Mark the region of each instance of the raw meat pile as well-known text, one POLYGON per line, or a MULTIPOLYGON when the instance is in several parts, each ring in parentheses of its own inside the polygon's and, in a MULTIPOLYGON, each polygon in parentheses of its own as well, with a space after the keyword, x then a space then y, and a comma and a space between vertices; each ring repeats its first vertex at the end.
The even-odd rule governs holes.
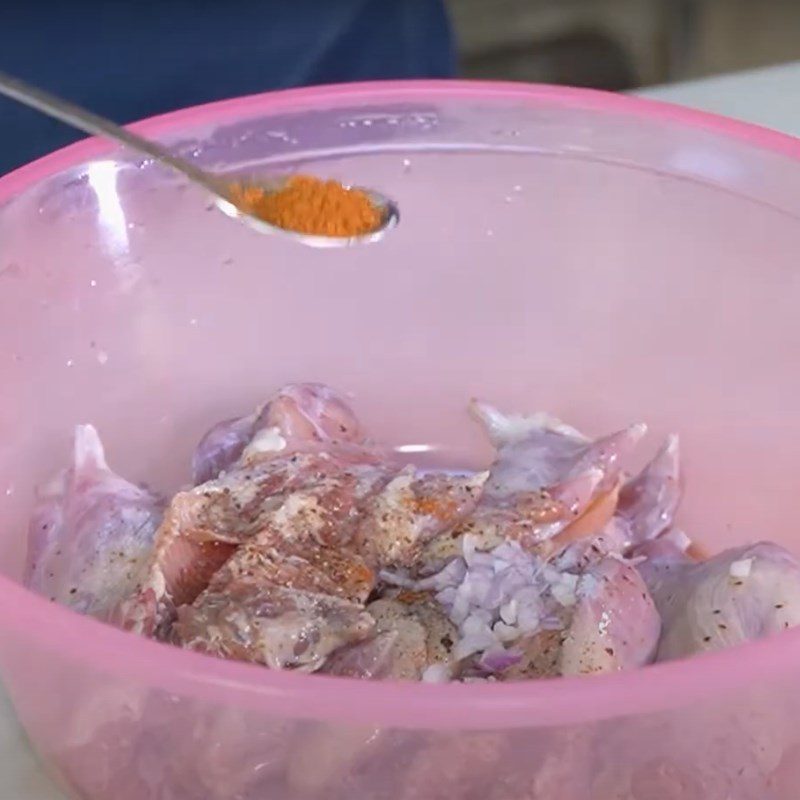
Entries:
POLYGON ((800 563, 776 544, 761 543, 726 551, 706 560, 672 523, 680 498, 677 438, 669 437, 648 467, 631 479, 622 468, 646 431, 642 424, 593 440, 547 415, 507 416, 486 404, 472 403, 472 415, 483 425, 496 451, 494 463, 482 473, 431 472, 400 465, 365 437, 345 400, 323 385, 297 384, 284 387, 253 414, 218 424, 199 443, 193 459, 194 484, 168 501, 115 475, 106 464, 98 433, 88 424, 76 429, 74 464, 41 489, 29 536, 28 585, 55 601, 134 632, 205 653, 285 669, 369 678, 438 681, 512 680, 614 671, 728 646, 775 632, 800 623, 800 563))

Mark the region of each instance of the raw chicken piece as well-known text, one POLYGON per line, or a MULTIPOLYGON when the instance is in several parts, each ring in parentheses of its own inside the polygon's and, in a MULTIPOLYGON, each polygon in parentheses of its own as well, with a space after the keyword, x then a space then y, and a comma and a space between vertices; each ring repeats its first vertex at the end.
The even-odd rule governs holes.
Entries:
MULTIPOLYGON (((418 590, 432 588, 437 591, 436 598, 458 629, 458 637, 453 657, 464 662, 469 674, 501 671, 507 665, 508 657, 504 645, 540 628, 543 621, 562 607, 553 594, 563 577, 548 569, 539 557, 525 550, 516 542, 506 542, 487 552, 477 551, 475 539, 469 535, 462 537, 463 553, 438 573, 412 585, 418 590)), ((519 659, 511 658, 511 664, 519 659)))
POLYGON ((285 385, 270 402, 264 420, 265 426, 275 426, 289 441, 349 442, 364 443, 364 438, 359 422, 343 397, 326 385, 317 383, 302 383, 285 385))
POLYGON ((325 385, 313 383, 287 384, 265 404, 249 415, 221 422, 208 431, 198 445, 193 457, 194 484, 200 484, 212 479, 235 464, 258 434, 272 431, 271 440, 276 450, 295 450, 310 442, 339 443, 363 443, 364 439, 357 419, 342 397, 325 385))
POLYGON ((720 649, 767 636, 800 624, 800 563, 787 551, 776 544, 763 542, 758 544, 727 550, 702 563, 689 563, 667 570, 652 570, 648 575, 651 593, 663 620, 663 632, 657 655, 658 661, 684 657, 701 652, 720 649))
POLYGON ((387 482, 398 469, 383 463, 379 452, 365 443, 356 419, 339 394, 320 384, 290 384, 279 391, 259 412, 247 418, 222 424, 208 434, 195 455, 195 473, 201 477, 224 468, 224 474, 189 491, 178 493, 173 499, 158 534, 155 550, 148 564, 147 573, 135 592, 115 612, 115 620, 125 628, 146 635, 166 636, 178 606, 193 603, 219 569, 243 542, 268 527, 286 529, 279 517, 301 513, 303 525, 294 524, 294 531, 325 545, 325 536, 344 545, 343 530, 350 535, 356 514, 356 503, 387 482))
POLYGON ((587 535, 567 544, 558 552, 554 555, 550 563, 559 571, 583 572, 592 564, 608 556, 613 555, 620 557, 629 550, 631 536, 628 524, 620 517, 613 517, 596 535, 587 535))
POLYGON ((229 468, 239 459, 258 428, 257 422, 263 410, 260 408, 250 415, 229 419, 218 423, 205 434, 196 447, 192 460, 192 477, 195 486, 217 478, 221 473, 229 468))
POLYGON ((176 606, 193 603, 240 544, 261 531, 262 542, 274 544, 287 537, 315 547, 348 543, 345 534, 349 535, 356 518, 356 504, 388 480, 385 468, 370 465, 352 466, 327 453, 297 453, 258 460, 238 466, 218 479, 175 495, 159 530, 155 548, 148 565, 146 576, 132 596, 122 604, 118 616, 125 628, 147 635, 165 635, 174 617, 176 606))
POLYGON ((631 452, 647 430, 643 422, 633 425, 626 429, 592 441, 573 428, 546 414, 541 413, 528 416, 505 415, 488 404, 476 402, 471 405, 471 412, 484 426, 498 454, 485 492, 495 498, 506 497, 529 491, 537 492, 543 488, 561 485, 591 470, 598 469, 603 473, 599 488, 607 490, 613 487, 621 468, 620 461, 631 452))
MULTIPOLYGON (((508 417, 486 405, 476 404, 473 408, 486 427, 499 452, 477 506, 470 518, 426 545, 416 568, 422 575, 434 574, 432 585, 460 632, 455 654, 460 659, 479 653, 475 667, 502 674, 511 665, 514 672, 592 671, 621 668, 650 657, 658 633, 657 616, 645 597, 639 597, 634 621, 636 652, 611 655, 591 635, 592 615, 604 600, 595 603, 585 594, 574 610, 565 608, 580 577, 586 587, 594 577, 590 572, 605 554, 621 555, 629 544, 630 532, 626 521, 614 518, 621 477, 620 460, 631 451, 646 430, 641 424, 593 442, 558 421, 541 414, 530 417, 508 417), (526 653, 515 655, 514 639, 527 634, 526 653), (526 552, 505 551, 514 542, 526 552), (542 560, 555 555, 553 566, 546 566, 542 560)), ((611 580, 612 588, 603 591, 602 597, 624 605, 627 594, 612 587, 619 576, 602 574, 602 580, 611 580)), ((604 569, 611 574, 618 566, 625 582, 642 583, 633 569, 614 560, 604 569)), ((620 644, 628 632, 620 628, 620 644)), ((426 578, 415 585, 425 589, 426 578)))
POLYGON ((685 566, 695 563, 696 559, 691 556, 692 541, 683 532, 676 529, 670 529, 654 539, 645 542, 633 548, 630 552, 631 558, 636 561, 638 570, 643 577, 648 587, 653 587, 656 582, 666 578, 673 572, 682 570, 685 566))
POLYGON ((624 670, 644 666, 653 660, 659 640, 661 621, 645 584, 635 567, 614 557, 608 557, 591 567, 582 577, 579 587, 579 597, 563 642, 560 663, 561 675, 575 675, 624 670))
POLYGON ((342 649, 330 657, 322 671, 332 675, 373 679, 416 680, 423 678, 432 682, 449 679, 453 670, 452 649, 458 635, 456 628, 427 593, 403 591, 393 599, 385 598, 373 602, 367 608, 376 621, 376 635, 367 641, 342 649))
POLYGON ((339 597, 347 601, 363 605, 375 586, 375 575, 360 556, 343 548, 310 546, 305 542, 280 537, 280 533, 270 528, 258 535, 250 542, 239 547, 235 554, 219 569, 212 579, 208 589, 223 591, 224 586, 237 580, 241 577, 247 577, 266 586, 282 586, 300 591, 339 597))
MULTIPOLYGON (((320 383, 286 385, 253 414, 217 425, 200 443, 194 462, 196 479, 219 476, 175 496, 164 514, 158 498, 110 473, 94 428, 79 427, 74 466, 42 490, 30 537, 28 583, 62 603, 133 630, 203 652, 282 668, 393 680, 511 679, 614 671, 681 656, 757 638, 800 623, 800 563, 776 545, 762 544, 727 552, 701 564, 689 539, 671 526, 680 500, 677 438, 672 436, 639 475, 626 483, 621 463, 645 432, 642 424, 593 441, 548 415, 507 416, 484 404, 472 405, 498 452, 490 471, 471 475, 426 473, 396 465, 366 441, 352 412, 338 395, 320 383)), ((316 793, 356 764, 372 745, 371 731, 357 730, 351 740, 320 731, 314 748, 294 759, 298 786, 306 779, 306 764, 319 763, 321 780, 310 777, 303 791, 316 793)))
POLYGON ((359 605, 340 598, 263 584, 256 578, 243 575, 221 587, 209 587, 193 605, 180 607, 173 631, 176 641, 187 648, 225 658, 260 663, 275 669, 292 668, 311 672, 319 669, 329 655, 343 646, 366 639, 373 631, 373 618, 359 605))
POLYGON ((402 591, 394 598, 381 598, 366 607, 375 621, 375 636, 369 640, 344 649, 336 653, 328 660, 323 671, 329 674, 353 677, 379 678, 393 680, 420 680, 441 681, 449 678, 453 669, 451 662, 451 652, 458 635, 458 631, 429 593, 402 591))
POLYGON ((380 633, 365 641, 342 648, 331 655, 327 660, 321 672, 329 675, 352 678, 373 679, 382 679, 390 677, 395 663, 394 651, 399 635, 398 631, 389 631, 384 633, 380 633))
POLYGON ((262 663, 273 668, 300 668, 310 671, 318 669, 328 656, 340 648, 367 638, 373 631, 373 619, 362 608, 374 585, 375 575, 360 557, 344 549, 325 547, 302 540, 295 532, 303 533, 303 522, 297 519, 267 528, 250 542, 241 546, 212 579, 209 586, 193 603, 179 608, 173 630, 175 641, 183 646, 225 657, 262 663))
POLYGON ((630 526, 633 544, 645 542, 655 538, 671 526, 681 498, 679 464, 679 442, 677 436, 671 435, 654 458, 638 476, 624 486, 619 497, 618 513, 630 526))
POLYGON ((134 629, 166 631, 178 606, 184 605, 174 633, 185 646, 272 664, 318 669, 325 656, 340 646, 365 637, 370 631, 358 609, 374 586, 374 577, 357 553, 363 551, 369 562, 378 565, 407 559, 427 535, 436 533, 473 505, 481 477, 417 476, 411 471, 390 482, 396 467, 350 463, 351 450, 342 462, 338 448, 331 453, 300 453, 249 460, 246 451, 240 464, 220 478, 175 497, 161 529, 149 579, 124 613, 134 629), (313 648, 297 662, 286 655, 286 637, 308 633, 297 616, 301 609, 313 615, 307 622, 316 635, 326 636, 324 648, 313 648), (335 612, 332 624, 343 627, 341 634, 324 630, 317 608, 335 612), (266 647, 270 626, 287 627, 276 651, 266 647), (194 567, 189 580, 174 568, 176 551, 194 567), (354 577, 359 585, 357 593, 338 596, 354 577), (258 592, 263 591, 267 618, 262 617, 258 592), (290 597, 278 590, 284 584, 296 590, 290 597), (325 575, 337 563, 338 575, 325 575), (391 523, 392 538, 384 534, 391 523), (292 566, 291 583, 285 582, 292 566), (203 591, 217 572, 212 586, 203 591), (245 629, 253 633, 249 642, 245 629))
POLYGON ((30 527, 26 582, 30 588, 80 612, 105 620, 115 605, 132 590, 151 549, 164 506, 163 500, 147 490, 130 483, 108 469, 98 432, 90 424, 76 427, 73 465, 40 490, 30 527))
POLYGON ((391 659, 385 677, 394 680, 426 680, 437 682, 449 679, 453 668, 451 664, 453 647, 458 637, 458 631, 432 596, 426 593, 403 591, 394 599, 380 599, 368 605, 368 610, 375 620, 378 634, 395 634, 391 659))
POLYGON ((415 581, 382 572, 383 580, 399 582, 416 590, 436 590, 436 598, 459 630, 452 658, 461 664, 460 672, 468 677, 495 676, 501 679, 551 675, 578 674, 626 669, 648 663, 654 655, 661 624, 643 580, 633 565, 621 556, 629 538, 625 525, 618 520, 611 520, 601 534, 570 544, 550 560, 524 549, 516 542, 507 542, 487 552, 478 551, 473 537, 465 536, 463 554, 435 575, 415 581))
POLYGON ((258 512, 259 528, 212 577, 206 590, 179 610, 173 633, 177 642, 187 647, 228 657, 259 662, 275 668, 292 667, 317 670, 328 656, 340 647, 363 640, 372 633, 373 620, 362 608, 375 585, 375 574, 353 547, 363 501, 384 485, 386 472, 372 466, 342 468, 331 459, 323 460, 321 454, 306 486, 283 496, 278 506, 268 510, 261 506, 258 512))
POLYGON ((556 630, 544 630, 514 647, 523 653, 523 658, 503 673, 503 680, 515 680, 545 676, 590 674, 630 669, 642 666, 653 660, 658 644, 661 623, 653 602, 641 577, 634 566, 612 555, 590 565, 577 582, 575 605, 566 605, 560 615, 560 624, 556 630))
POLYGON ((383 490, 368 500, 359 525, 354 545, 375 567, 412 567, 426 543, 451 528, 474 510, 480 498, 481 490, 489 474, 485 472, 472 475, 420 474, 412 467, 408 467, 394 477, 383 490))
POLYGON ((421 559, 423 573, 435 572, 461 551, 460 537, 468 533, 477 538, 479 550, 488 550, 510 539, 518 541, 526 548, 545 553, 557 545, 559 534, 566 534, 566 541, 586 532, 599 532, 614 513, 621 461, 634 447, 647 429, 641 424, 593 441, 555 419, 543 414, 526 417, 504 415, 489 405, 474 402, 472 412, 483 423, 498 453, 475 512, 453 532, 436 538, 426 547, 421 559), (594 510, 589 531, 577 530, 571 535, 566 532, 588 510, 594 510), (593 505, 605 496, 605 501, 593 505))
MULTIPOLYGON (((596 587, 597 579, 590 573, 606 558, 622 563, 622 553, 627 544, 627 528, 616 519, 609 522, 601 533, 567 545, 553 557, 547 559, 513 541, 505 542, 487 552, 478 549, 479 541, 468 535, 461 537, 462 554, 432 576, 416 579, 386 571, 381 573, 382 580, 417 591, 435 591, 436 598, 458 629, 458 637, 453 655, 467 677, 478 677, 502 673, 526 658, 517 648, 518 641, 534 639, 549 650, 561 650, 561 631, 568 627, 576 602, 596 587)), ((528 654, 537 663, 542 660, 536 652, 528 654)))
POLYGON ((552 541, 553 546, 562 546, 571 542, 580 541, 586 537, 590 537, 605 529, 614 519, 614 515, 617 507, 622 482, 618 482, 614 487, 598 495, 578 518, 565 527, 552 541))

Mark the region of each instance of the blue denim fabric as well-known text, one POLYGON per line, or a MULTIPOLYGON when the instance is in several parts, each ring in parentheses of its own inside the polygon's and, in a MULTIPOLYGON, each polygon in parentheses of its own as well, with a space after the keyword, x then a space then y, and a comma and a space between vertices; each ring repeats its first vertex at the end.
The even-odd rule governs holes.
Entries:
MULTIPOLYGON (((308 84, 379 79, 453 76, 455 69, 454 45, 443 0, 151 0, 12 0, 13 9, 0 2, 0 68, 80 103, 121 122, 228 97, 308 84)), ((82 135, 0 97, 0 169, 2 173, 77 139, 82 135)))

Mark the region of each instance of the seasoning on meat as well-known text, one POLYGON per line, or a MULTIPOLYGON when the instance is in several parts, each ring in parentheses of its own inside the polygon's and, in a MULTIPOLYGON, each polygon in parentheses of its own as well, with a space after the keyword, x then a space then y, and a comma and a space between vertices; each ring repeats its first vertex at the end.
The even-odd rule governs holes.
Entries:
MULTIPOLYGON (((200 441, 192 461, 194 485, 177 492, 167 503, 109 471, 97 433, 90 425, 78 427, 73 465, 40 490, 29 537, 28 585, 53 599, 136 633, 211 655, 285 669, 371 679, 426 681, 506 681, 626 670, 766 636, 800 624, 800 563, 776 544, 762 543, 729 550, 709 558, 675 525, 681 494, 677 437, 669 437, 650 463, 632 478, 624 467, 647 429, 640 423, 595 440, 546 414, 509 415, 478 401, 470 406, 496 451, 486 471, 432 471, 401 464, 367 438, 346 400, 324 384, 306 383, 285 385, 252 412, 215 425, 200 441)), ((373 734, 354 730, 353 744, 333 742, 321 728, 292 780, 303 781, 306 759, 329 758, 333 772, 356 755, 373 734)))

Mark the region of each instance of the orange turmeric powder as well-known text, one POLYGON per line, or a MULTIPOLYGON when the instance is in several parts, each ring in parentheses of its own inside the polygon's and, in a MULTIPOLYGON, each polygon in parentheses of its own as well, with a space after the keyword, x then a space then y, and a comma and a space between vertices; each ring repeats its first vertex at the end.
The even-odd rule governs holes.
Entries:
POLYGON ((229 187, 232 201, 244 210, 273 225, 287 230, 306 234, 339 237, 348 237, 366 234, 377 229, 382 221, 381 212, 363 190, 349 189, 334 180, 325 181, 309 175, 295 175, 288 178, 284 186, 276 191, 268 191, 258 186, 234 184, 229 187))
POLYGON ((456 513, 457 509, 457 505, 453 500, 448 498, 434 497, 416 497, 409 503, 415 512, 424 515, 433 516, 442 519, 446 519, 456 513))

